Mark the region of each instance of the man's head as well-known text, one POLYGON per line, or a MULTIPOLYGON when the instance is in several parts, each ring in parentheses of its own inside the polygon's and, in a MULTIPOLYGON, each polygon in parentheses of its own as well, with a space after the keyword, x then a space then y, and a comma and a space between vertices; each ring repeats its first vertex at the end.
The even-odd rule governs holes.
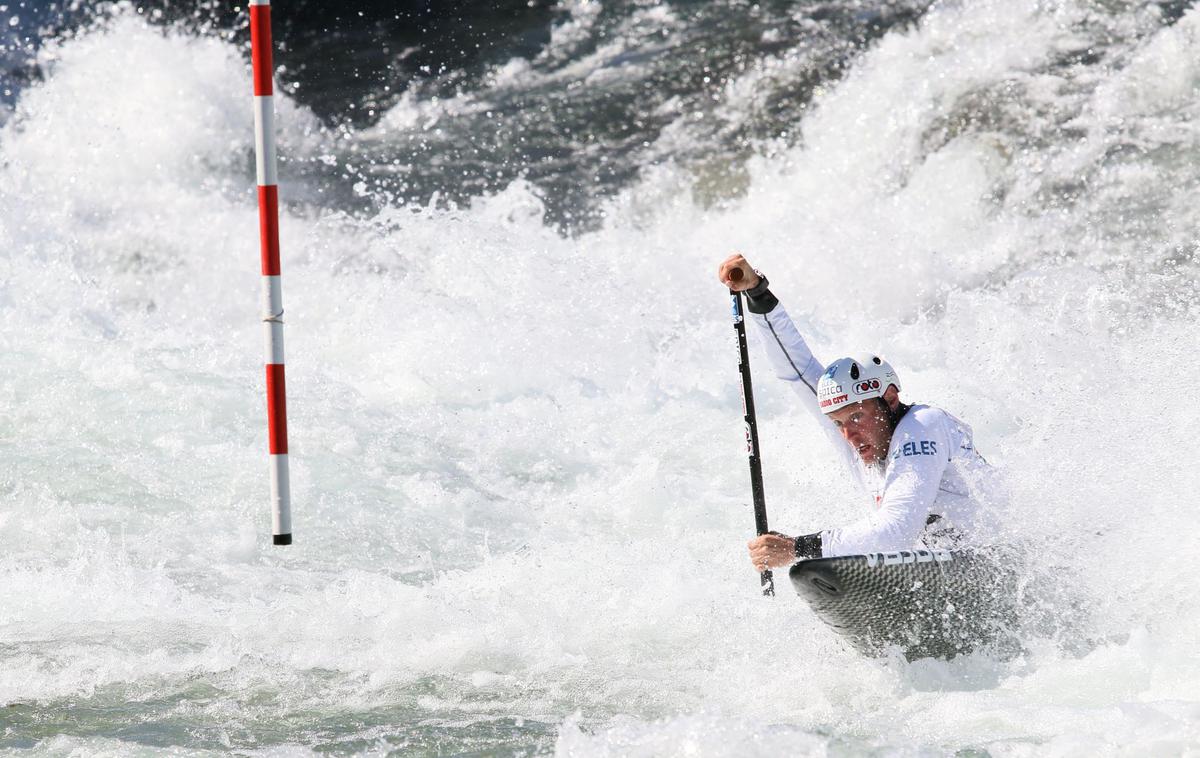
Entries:
POLYGON ((817 392, 821 410, 828 416, 865 463, 869 465, 883 463, 896 425, 902 415, 902 406, 899 400, 900 382, 895 372, 887 362, 873 354, 839 359, 828 366, 818 383, 817 392))

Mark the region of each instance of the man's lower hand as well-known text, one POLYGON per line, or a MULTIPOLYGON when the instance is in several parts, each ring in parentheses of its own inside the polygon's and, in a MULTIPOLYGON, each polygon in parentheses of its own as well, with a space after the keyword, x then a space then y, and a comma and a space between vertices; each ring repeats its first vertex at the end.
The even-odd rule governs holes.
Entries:
POLYGON ((795 554, 795 538, 775 533, 769 533, 756 537, 748 542, 750 558, 756 570, 760 573, 769 569, 792 564, 797 560, 795 554))

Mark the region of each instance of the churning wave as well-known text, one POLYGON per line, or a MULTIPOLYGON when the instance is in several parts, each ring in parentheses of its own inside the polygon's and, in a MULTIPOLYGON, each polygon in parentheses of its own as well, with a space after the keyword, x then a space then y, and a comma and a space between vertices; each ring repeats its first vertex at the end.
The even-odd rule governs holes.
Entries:
MULTIPOLYGON (((45 16, 5 49, 7 109, 0 131, 0 682, 0 747, 55 752, 164 748, 559 752, 564 755, 661 754, 686 745, 707 756, 838 750, 1086 753, 1194 749, 1197 584, 1177 558, 1198 548, 1188 494, 1200 486, 1186 456, 1199 415, 1180 387, 1193 370, 1197 308, 1196 87, 1200 77, 1200 14, 1187 4, 986 1, 936 4, 803 3, 736 6, 568 3, 532 7, 494 47, 427 74, 404 68, 406 46, 388 47, 396 80, 320 97, 319 44, 281 55, 282 233, 296 546, 269 547, 249 76, 239 14, 154 13, 131 3, 45 16), (872 662, 847 649, 793 598, 761 599, 742 547, 751 530, 731 330, 714 265, 734 248, 763 268, 822 358, 853 349, 880 350, 903 374, 910 399, 938 403, 973 424, 979 448, 1009 476, 1013 532, 1071 573, 1090 609, 1081 648, 1051 629, 1015 661, 872 662)), ((835 478, 808 415, 764 375, 757 384, 769 510, 776 529, 802 532, 861 513, 861 496, 835 478)), ((1068 630, 1075 601, 1052 607, 1068 630)))

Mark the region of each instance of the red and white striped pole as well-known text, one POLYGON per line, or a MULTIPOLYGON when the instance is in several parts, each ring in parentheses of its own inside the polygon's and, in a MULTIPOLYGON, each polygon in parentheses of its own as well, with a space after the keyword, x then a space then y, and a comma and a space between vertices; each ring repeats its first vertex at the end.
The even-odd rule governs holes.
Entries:
POLYGON ((280 255, 279 248, 278 202, 273 100, 273 77, 272 44, 269 0, 249 0, 255 113, 256 153, 262 272, 263 278, 262 316, 265 329, 266 387, 268 413, 273 539, 275 545, 290 545, 292 541, 286 412, 280 255))

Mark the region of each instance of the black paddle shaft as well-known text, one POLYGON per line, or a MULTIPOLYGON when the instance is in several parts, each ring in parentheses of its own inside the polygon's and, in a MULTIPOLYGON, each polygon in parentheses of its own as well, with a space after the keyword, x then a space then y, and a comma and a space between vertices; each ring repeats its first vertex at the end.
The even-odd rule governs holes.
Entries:
MULTIPOLYGON (((767 516, 761 467, 760 452, 747 341, 743 312, 742 293, 730 290, 732 315, 737 336, 740 354, 739 368, 741 376, 741 385, 744 414, 745 435, 749 460, 752 493, 757 534, 761 536, 768 532, 767 516)), ((762 595, 774 596, 773 574, 769 569, 761 573, 762 595)))

